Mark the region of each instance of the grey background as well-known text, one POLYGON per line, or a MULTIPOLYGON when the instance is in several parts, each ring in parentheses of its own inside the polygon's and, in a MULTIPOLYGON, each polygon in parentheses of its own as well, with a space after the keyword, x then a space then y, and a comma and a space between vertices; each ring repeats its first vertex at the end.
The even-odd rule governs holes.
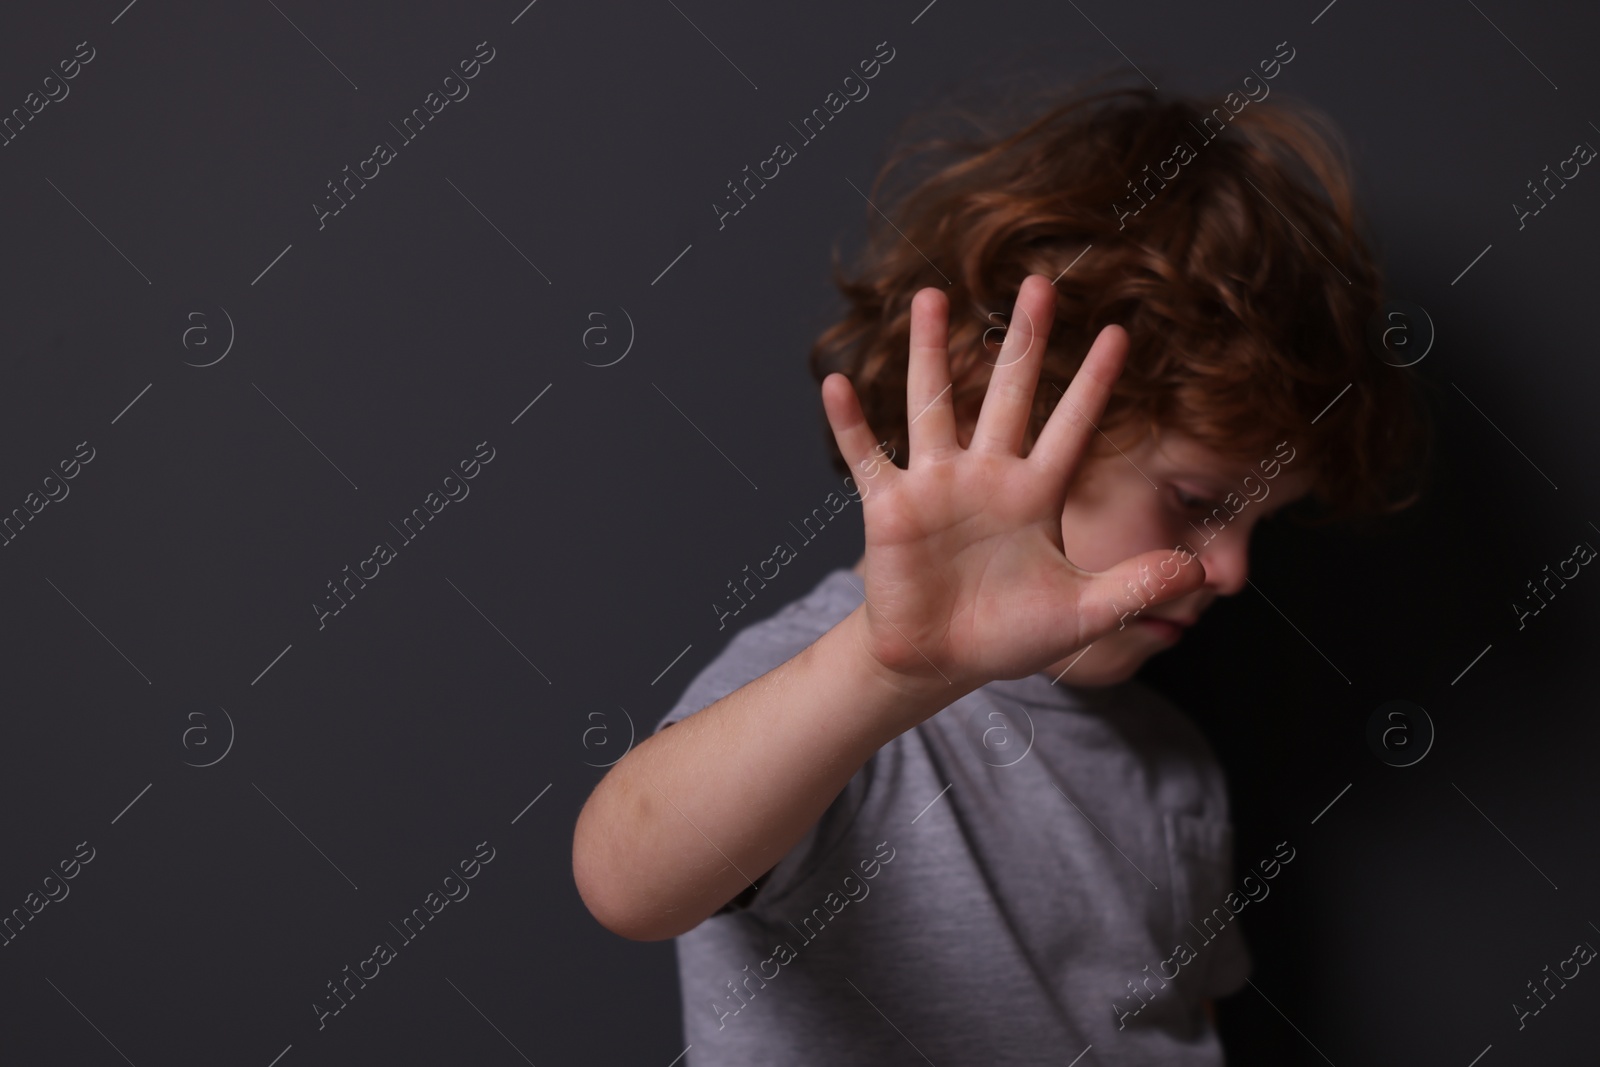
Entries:
MULTIPOLYGON (((1585 574, 1519 633, 1508 603, 1594 529, 1595 349, 1589 331, 1599 180, 1583 173, 1519 233, 1509 203, 1578 141, 1600 138, 1592 48, 1600 15, 1591 5, 1158 3, 654 4, 214 5, 118 0, 7 12, 0 44, 0 111, 9 112, 85 39, 98 54, 0 155, 5 312, 0 319, 0 510, 9 512, 85 439, 97 456, 0 556, 7 654, 0 912, 8 913, 84 840, 96 857, 0 954, 8 1063, 669 1063, 682 1051, 671 943, 635 944, 608 934, 582 908, 569 873, 572 822, 593 783, 727 639, 707 604, 834 486, 805 349, 838 308, 827 278, 829 245, 854 248, 870 210, 862 197, 898 124, 959 89, 1136 65, 1165 91, 1228 90, 1286 39, 1298 53, 1272 86, 1328 110, 1346 130, 1394 293, 1428 308, 1440 338, 1419 369, 1434 386, 1442 460, 1428 501, 1375 536, 1262 529, 1249 590, 1146 671, 1208 729, 1231 773, 1241 870, 1287 839, 1299 856, 1247 917, 1255 984, 1221 1005, 1225 1037, 1237 1063, 1548 1063, 1589 1050, 1600 993, 1582 976, 1519 1032, 1509 1002, 1597 929, 1593 583, 1585 574), (710 203, 883 40, 897 56, 830 128, 719 233, 710 203), (497 857, 325 1030, 309 1006, 483 840, 497 857), (496 459, 323 630, 310 606, 484 439, 496 459), (496 58, 321 231, 312 204, 485 39, 496 58), (1367 715, 1397 696, 1428 708, 1439 737, 1418 766, 1386 767, 1365 745, 1367 715)), ((798 558, 739 622, 754 622, 860 553, 855 511, 798 558)))

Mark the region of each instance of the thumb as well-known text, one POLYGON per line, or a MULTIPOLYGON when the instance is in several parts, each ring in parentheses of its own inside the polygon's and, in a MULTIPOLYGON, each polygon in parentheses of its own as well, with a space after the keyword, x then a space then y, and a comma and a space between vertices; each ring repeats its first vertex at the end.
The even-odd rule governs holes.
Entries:
POLYGON ((1207 578, 1197 554, 1180 546, 1170 549, 1151 550, 1129 558, 1107 570, 1092 576, 1077 601, 1081 639, 1088 642, 1132 624, 1146 609, 1178 598, 1201 587, 1207 578))

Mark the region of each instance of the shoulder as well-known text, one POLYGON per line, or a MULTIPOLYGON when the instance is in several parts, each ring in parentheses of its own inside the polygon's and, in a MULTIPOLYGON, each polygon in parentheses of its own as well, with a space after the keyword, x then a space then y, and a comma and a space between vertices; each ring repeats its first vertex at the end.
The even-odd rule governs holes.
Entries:
POLYGON ((689 682, 673 706, 656 725, 654 732, 707 706, 794 657, 849 614, 861 600, 848 569, 839 567, 826 574, 804 595, 784 605, 771 616, 743 627, 689 682))

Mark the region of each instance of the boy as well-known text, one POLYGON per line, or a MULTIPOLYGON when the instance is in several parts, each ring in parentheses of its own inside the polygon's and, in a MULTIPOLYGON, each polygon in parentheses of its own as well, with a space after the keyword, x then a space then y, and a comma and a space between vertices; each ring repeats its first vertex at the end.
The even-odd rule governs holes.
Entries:
POLYGON ((1071 100, 1013 134, 966 146, 960 159, 913 186, 869 247, 859 280, 841 284, 852 307, 811 353, 841 471, 857 473, 867 544, 858 564, 829 573, 805 596, 736 635, 646 738, 598 783, 575 827, 573 872, 582 898, 602 925, 635 940, 677 937, 689 1065, 806 1064, 1221 1064, 1210 1001, 1242 987, 1251 961, 1232 908, 1232 839, 1224 774, 1203 737, 1178 709, 1132 676, 1144 660, 1177 640, 1216 598, 1242 590, 1254 524, 1313 494, 1331 516, 1384 510, 1390 473, 1402 473, 1422 433, 1406 375, 1362 350, 1363 327, 1381 307, 1380 277, 1360 237, 1342 161, 1306 119, 1259 103, 1196 148, 1192 143, 1230 114, 1125 89, 1071 100), (1116 176, 1183 155, 1182 175, 1147 180, 1135 215, 1116 176), (1013 313, 996 352, 991 296, 1015 292, 1013 313), (925 287, 929 262, 962 268, 947 289, 925 287))

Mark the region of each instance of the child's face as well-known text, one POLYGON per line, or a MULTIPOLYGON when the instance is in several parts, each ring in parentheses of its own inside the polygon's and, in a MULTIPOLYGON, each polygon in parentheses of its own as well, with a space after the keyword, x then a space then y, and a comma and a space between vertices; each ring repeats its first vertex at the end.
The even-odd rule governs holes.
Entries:
MULTIPOLYGON (((1063 510, 1062 529, 1066 558, 1085 570, 1100 571, 1144 551, 1182 546, 1199 556, 1207 582, 1187 595, 1139 610, 1141 600, 1130 590, 1117 604, 1126 613, 1124 628, 1112 631, 1045 669, 1053 679, 1070 686, 1107 686, 1129 679, 1147 658, 1173 644, 1182 634, 1178 623, 1193 624, 1217 597, 1238 594, 1246 585, 1249 538, 1257 523, 1308 493, 1313 477, 1308 465, 1287 447, 1250 461, 1233 460, 1174 430, 1164 429, 1159 446, 1150 434, 1136 445, 1104 455, 1085 455, 1080 461, 1063 510), (1212 516, 1216 508, 1228 521, 1212 516)), ((962 417, 956 426, 959 444, 968 446, 976 422, 962 417)), ((853 568, 861 574, 865 556, 853 568)))
POLYGON ((1130 678, 1146 658, 1172 645, 1181 636, 1180 624, 1193 624, 1218 596, 1233 595, 1246 587, 1249 539, 1255 524, 1308 493, 1313 475, 1304 460, 1297 466, 1289 447, 1255 460, 1230 460, 1197 441, 1168 429, 1162 432, 1159 447, 1151 434, 1125 452, 1082 458, 1063 510, 1063 541, 1066 557, 1084 570, 1100 571, 1143 551, 1181 546, 1198 554, 1206 574, 1206 584, 1184 596, 1140 609, 1141 599, 1129 590, 1117 605, 1129 613, 1122 628, 1111 632, 1046 669, 1064 685, 1107 686, 1130 678))

